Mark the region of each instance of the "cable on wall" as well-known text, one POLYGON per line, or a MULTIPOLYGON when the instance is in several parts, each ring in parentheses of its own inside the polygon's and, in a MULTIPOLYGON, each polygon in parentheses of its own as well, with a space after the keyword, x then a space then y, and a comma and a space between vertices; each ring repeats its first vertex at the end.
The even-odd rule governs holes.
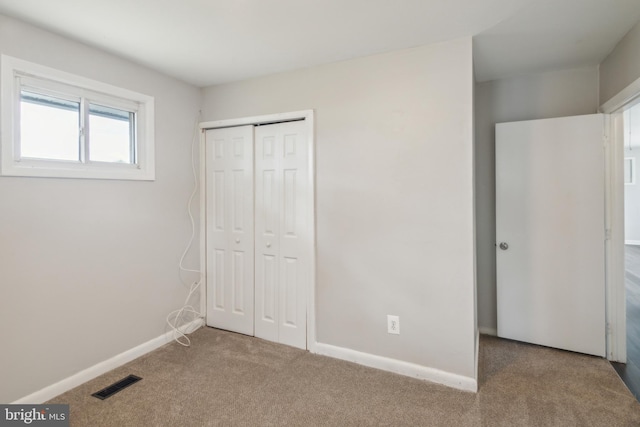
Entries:
POLYGON ((204 318, 204 314, 194 308, 190 303, 193 296, 200 289, 201 283, 200 270, 193 269, 185 267, 184 262, 186 256, 193 244, 195 237, 196 230, 194 217, 192 211, 192 207, 193 201, 198 192, 199 186, 199 182, 196 168, 195 149, 196 142, 198 138, 200 115, 199 113, 194 126, 191 144, 191 162, 194 187, 188 201, 187 210, 191 226, 191 236, 183 252, 179 262, 179 274, 181 283, 185 286, 188 286, 183 277, 183 273, 196 273, 199 275, 198 279, 190 284, 188 294, 182 307, 168 314, 166 320, 168 325, 173 331, 173 339, 180 344, 189 348, 191 341, 187 335, 193 331, 193 321, 204 318))

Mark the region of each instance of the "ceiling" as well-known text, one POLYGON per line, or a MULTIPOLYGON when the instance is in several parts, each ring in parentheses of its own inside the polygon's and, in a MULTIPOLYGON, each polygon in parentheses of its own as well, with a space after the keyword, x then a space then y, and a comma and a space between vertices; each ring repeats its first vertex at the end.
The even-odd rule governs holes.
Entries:
POLYGON ((54 0, 0 0, 0 12, 116 54, 198 86, 207 86, 447 40, 465 36, 474 36, 474 57, 476 80, 483 81, 547 70, 599 64, 640 17, 640 0, 54 0))

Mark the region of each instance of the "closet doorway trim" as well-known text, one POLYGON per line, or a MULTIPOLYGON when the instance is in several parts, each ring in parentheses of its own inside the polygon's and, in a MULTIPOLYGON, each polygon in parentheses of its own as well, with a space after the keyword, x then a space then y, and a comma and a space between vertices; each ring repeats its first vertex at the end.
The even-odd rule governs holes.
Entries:
POLYGON ((311 225, 312 232, 308 249, 311 254, 308 282, 306 307, 307 319, 307 348, 311 353, 316 353, 316 313, 315 309, 316 281, 316 243, 315 194, 316 190, 315 179, 315 137, 314 114, 313 110, 298 111, 232 119, 200 122, 199 166, 200 198, 200 267, 201 272, 200 303, 200 312, 206 314, 206 294, 207 290, 206 271, 206 179, 205 130, 237 126, 270 124, 275 123, 299 120, 304 120, 306 125, 309 144, 308 169, 308 177, 312 194, 310 201, 310 207, 307 219, 311 225))

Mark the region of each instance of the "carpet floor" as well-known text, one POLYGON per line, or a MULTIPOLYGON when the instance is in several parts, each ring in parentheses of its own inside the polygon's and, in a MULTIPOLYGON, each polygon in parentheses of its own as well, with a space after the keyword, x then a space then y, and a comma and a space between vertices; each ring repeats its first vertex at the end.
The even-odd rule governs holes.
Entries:
POLYGON ((640 426, 640 404, 632 395, 606 360, 598 358, 485 336, 480 339, 480 388, 478 393, 471 393, 338 360, 258 339, 210 328, 202 328, 191 335, 192 346, 188 348, 172 343, 105 374, 55 398, 48 403, 70 403, 70 426, 136 426, 483 426, 529 426, 588 427, 640 426), (141 376, 142 380, 103 401, 90 395, 130 374, 141 376))

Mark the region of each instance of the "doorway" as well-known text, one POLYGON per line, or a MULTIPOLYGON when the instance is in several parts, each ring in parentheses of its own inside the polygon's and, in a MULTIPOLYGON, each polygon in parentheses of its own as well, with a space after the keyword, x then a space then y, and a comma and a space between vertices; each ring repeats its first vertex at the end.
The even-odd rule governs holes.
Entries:
POLYGON ((637 170, 640 160, 640 103, 624 110, 621 115, 622 121, 622 137, 615 143, 623 145, 622 155, 623 165, 621 169, 623 173, 624 199, 624 282, 626 333, 626 364, 614 363, 614 367, 636 398, 640 398, 640 184, 637 170))
POLYGON ((201 154, 201 176, 204 184, 201 190, 201 245, 203 256, 207 325, 310 350, 315 342, 315 210, 313 111, 304 111, 257 117, 202 123, 201 154))

